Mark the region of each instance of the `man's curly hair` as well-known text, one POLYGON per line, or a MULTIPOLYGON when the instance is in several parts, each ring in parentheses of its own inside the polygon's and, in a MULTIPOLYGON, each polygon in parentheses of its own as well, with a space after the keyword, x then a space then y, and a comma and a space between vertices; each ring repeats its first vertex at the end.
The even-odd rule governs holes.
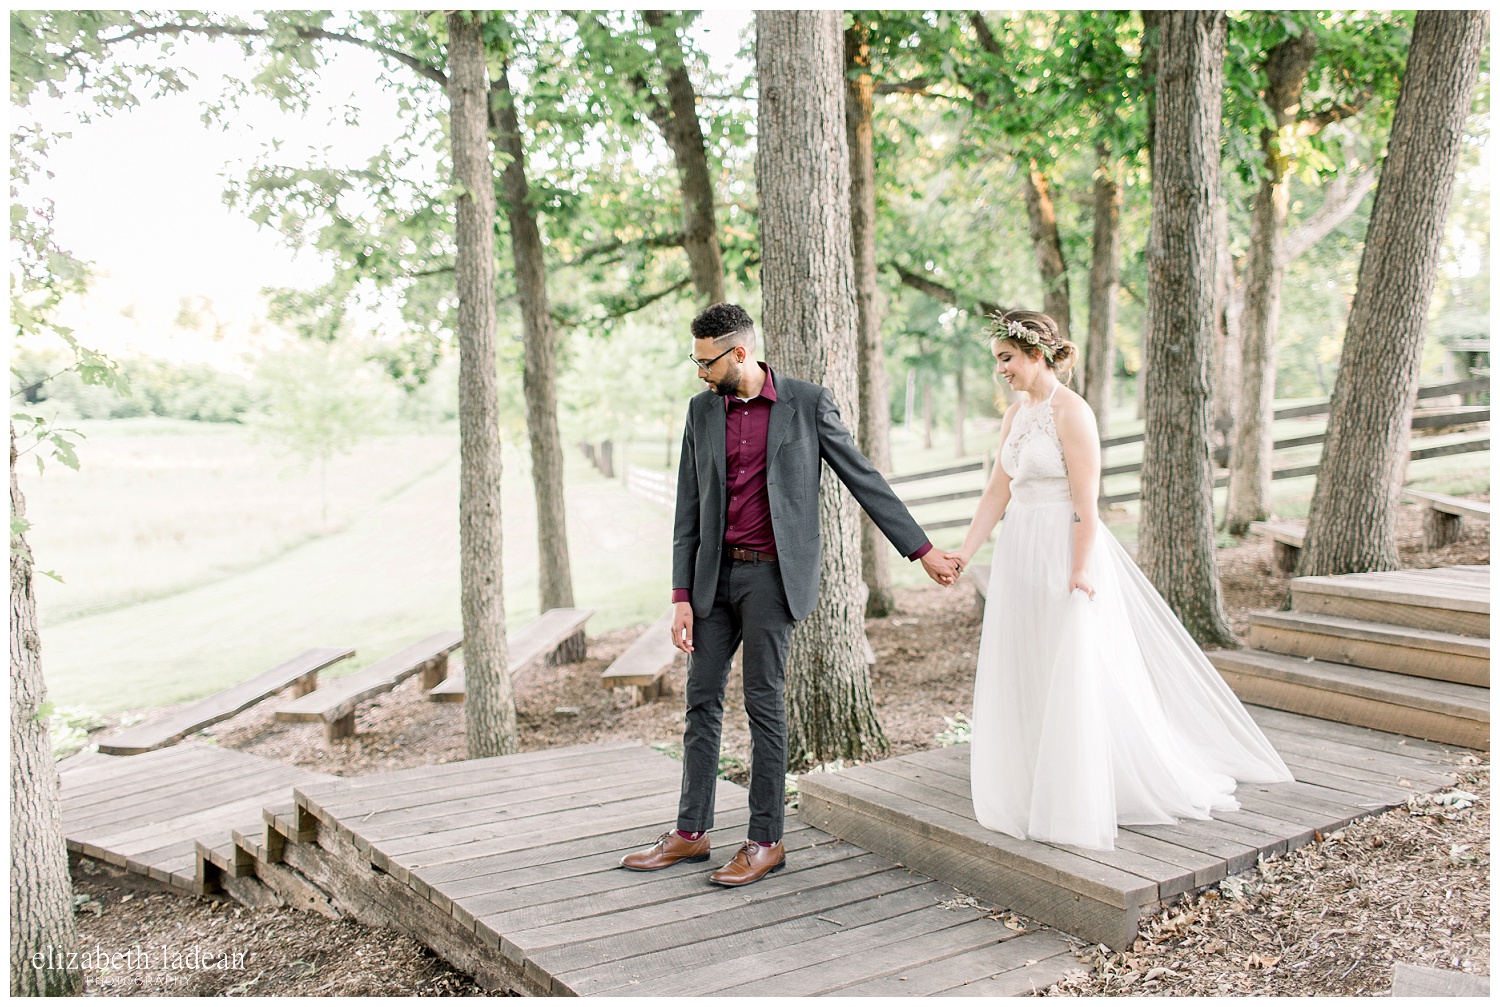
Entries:
POLYGON ((733 342, 738 346, 739 340, 731 341, 730 337, 745 333, 753 340, 754 324, 748 313, 738 305, 722 302, 711 305, 698 314, 691 323, 691 333, 694 339, 712 339, 721 346, 726 346, 733 342))

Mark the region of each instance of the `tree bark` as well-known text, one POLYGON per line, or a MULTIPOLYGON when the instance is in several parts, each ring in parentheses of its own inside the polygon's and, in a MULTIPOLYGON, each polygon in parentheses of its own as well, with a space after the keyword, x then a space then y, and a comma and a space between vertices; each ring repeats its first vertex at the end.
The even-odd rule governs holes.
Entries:
POLYGON ((956 362, 955 373, 955 386, 954 443, 955 457, 960 458, 966 453, 965 440, 965 429, 966 413, 965 366, 961 358, 956 362))
MULTIPOLYGON (((881 329, 881 308, 878 297, 875 237, 875 172, 873 138, 873 80, 870 70, 869 25, 856 20, 844 35, 846 133, 850 156, 850 214, 852 253, 858 322, 859 446, 879 472, 890 472, 889 398, 881 329)), ((862 575, 868 591, 864 613, 870 618, 887 617, 895 608, 890 566, 891 549, 868 516, 861 514, 862 575)))
POLYGON ((641 13, 651 32, 662 68, 668 97, 668 103, 652 102, 650 115, 671 148, 679 178, 682 201, 684 248, 689 260, 692 281, 701 306, 724 301, 726 297, 721 249, 717 235, 713 188, 696 101, 696 94, 688 72, 675 25, 669 24, 666 12, 647 10, 641 13))
POLYGON ((523 384, 531 453, 538 528, 539 591, 541 611, 574 606, 566 523, 563 470, 564 458, 557 419, 555 344, 547 293, 544 251, 534 211, 530 204, 524 146, 508 76, 508 63, 502 63, 500 73, 491 84, 493 110, 499 150, 507 158, 502 175, 525 349, 523 384))
POLYGON ((1122 190, 1113 177, 1113 168, 1106 150, 1100 147, 1094 190, 1094 224, 1091 254, 1088 329, 1083 378, 1085 399, 1094 411, 1101 441, 1108 436, 1108 419, 1114 363, 1119 281, 1120 247, 1119 217, 1122 205, 1122 190))
POLYGON ((16 531, 16 522, 25 518, 25 503, 16 478, 16 439, 13 425, 10 430, 10 479, 12 524, 10 569, 11 579, 11 766, 11 996, 77 995, 85 990, 82 970, 66 966, 76 945, 71 880, 62 825, 59 775, 52 755, 49 718, 45 712, 46 690, 40 659, 40 642, 34 592, 32 555, 23 533, 16 531), (49 967, 60 960, 62 967, 49 967))
POLYGON ((1057 225, 1055 207, 1052 200, 1048 180, 1032 161, 1025 176, 1024 187, 1033 250, 1044 289, 1044 311, 1056 322, 1062 339, 1070 339, 1070 287, 1057 225))
POLYGON ((922 382, 923 436, 923 446, 925 450, 931 450, 933 446, 934 416, 933 378, 930 374, 925 376, 922 382))
POLYGON ((1141 479, 1139 564, 1198 643, 1233 644, 1233 638, 1224 615, 1216 567, 1212 501, 1213 470, 1209 453, 1210 370, 1215 254, 1214 211, 1219 192, 1219 145, 1226 25, 1225 14, 1218 11, 1162 11, 1160 16, 1151 229, 1148 250, 1149 289, 1148 350, 1144 380, 1145 440, 1141 479))
MULTIPOLYGON (((824 385, 844 407, 857 401, 856 305, 849 212, 849 155, 844 117, 842 11, 757 11, 756 61, 760 90, 756 171, 761 222, 763 311, 769 362, 783 371, 824 385)), ((849 493, 836 478, 824 477, 818 498, 822 541, 822 588, 818 606, 794 633, 787 677, 788 750, 793 760, 860 759, 888 751, 888 743, 876 717, 868 667, 863 660, 864 635, 858 512, 849 493)), ((858 412, 845 412, 857 429, 858 412)))
POLYGON ((1276 337, 1282 286, 1286 262, 1285 247, 1289 194, 1287 173, 1291 157, 1283 145, 1284 131, 1297 121, 1302 92, 1317 44, 1310 30, 1284 40, 1269 51, 1264 67, 1268 82, 1263 97, 1275 125, 1262 128, 1260 140, 1264 158, 1263 177, 1254 202, 1247 259, 1244 309, 1240 319, 1240 382, 1236 413, 1238 421, 1232 453, 1226 527, 1230 534, 1244 536, 1251 522, 1265 519, 1270 511, 1276 337))
POLYGON ((1229 244, 1228 200, 1221 191, 1215 213, 1216 262, 1214 292, 1214 346, 1213 361, 1211 450, 1216 464, 1228 467, 1234 424, 1234 412, 1239 380, 1238 301, 1234 259, 1229 244))
POLYGON ((1330 421, 1310 510, 1306 541, 1298 571, 1302 576, 1399 569, 1396 533, 1397 510, 1418 383, 1421 351, 1466 120, 1470 110, 1489 19, 1488 11, 1423 11, 1416 14, 1406 69, 1380 177, 1330 407, 1330 421))
POLYGON ((460 356, 459 407, 461 478, 460 488, 461 608, 464 636, 466 750, 471 759, 518 752, 516 708, 509 673, 503 589, 502 466, 495 352, 495 218, 494 172, 487 126, 485 57, 479 11, 448 13, 450 131, 455 185, 459 188, 455 225, 455 277, 459 302, 457 329, 460 356))

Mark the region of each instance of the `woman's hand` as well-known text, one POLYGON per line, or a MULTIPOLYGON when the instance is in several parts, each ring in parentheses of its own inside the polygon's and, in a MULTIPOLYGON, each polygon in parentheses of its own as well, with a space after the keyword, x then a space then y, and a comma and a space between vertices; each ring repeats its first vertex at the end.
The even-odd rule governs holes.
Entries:
POLYGON ((1095 591, 1086 574, 1082 572, 1075 572, 1070 576, 1068 588, 1069 594, 1076 590, 1084 592, 1090 600, 1094 599, 1095 591))

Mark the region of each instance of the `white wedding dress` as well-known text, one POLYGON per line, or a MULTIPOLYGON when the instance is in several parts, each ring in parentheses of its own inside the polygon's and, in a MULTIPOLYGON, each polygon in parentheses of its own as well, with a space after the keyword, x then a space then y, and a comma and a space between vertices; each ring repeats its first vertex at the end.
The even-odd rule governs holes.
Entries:
POLYGON ((971 789, 976 818, 984 826, 1019 838, 1112 850, 1118 824, 1170 824, 1179 818, 1208 819, 1214 810, 1234 810, 1236 782, 1290 782, 1292 773, 1144 575, 1101 521, 1087 569, 1096 597, 1068 591, 1074 507, 1049 399, 1019 407, 998 460, 1011 479, 1011 494, 994 555, 978 657, 971 731, 971 789))

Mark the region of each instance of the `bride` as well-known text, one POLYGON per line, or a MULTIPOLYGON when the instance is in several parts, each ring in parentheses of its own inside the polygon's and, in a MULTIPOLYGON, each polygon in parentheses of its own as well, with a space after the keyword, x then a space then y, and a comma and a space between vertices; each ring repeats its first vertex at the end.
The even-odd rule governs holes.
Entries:
POLYGON ((1118 824, 1172 824, 1179 818, 1208 819, 1214 811, 1235 810, 1235 782, 1290 782, 1288 768, 1143 574, 1097 517, 1101 453, 1094 416, 1086 402, 1058 380, 1076 363, 1077 347, 1060 337, 1054 320, 1040 312, 1014 311, 996 317, 990 329, 997 376, 1024 396, 1003 415, 1000 455, 956 559, 965 566, 1003 516, 987 596, 975 683, 971 741, 971 793, 978 823, 1017 838, 1112 850, 1118 824))

